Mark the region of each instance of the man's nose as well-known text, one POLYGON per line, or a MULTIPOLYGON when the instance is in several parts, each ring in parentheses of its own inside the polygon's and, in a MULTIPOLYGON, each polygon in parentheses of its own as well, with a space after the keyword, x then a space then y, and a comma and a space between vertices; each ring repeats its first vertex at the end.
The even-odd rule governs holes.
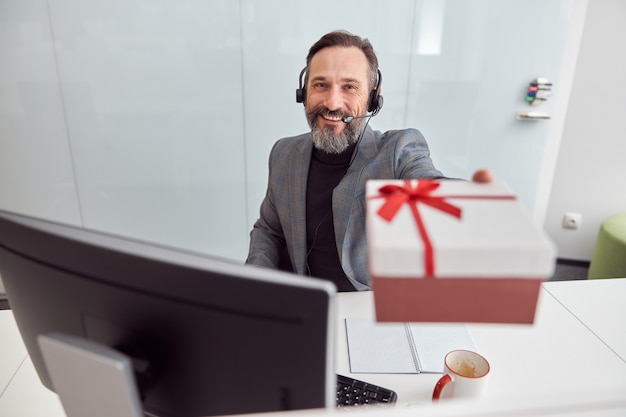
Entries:
POLYGON ((343 103, 343 99, 341 91, 338 87, 333 87, 328 90, 325 102, 325 106, 332 111, 341 110, 343 103))

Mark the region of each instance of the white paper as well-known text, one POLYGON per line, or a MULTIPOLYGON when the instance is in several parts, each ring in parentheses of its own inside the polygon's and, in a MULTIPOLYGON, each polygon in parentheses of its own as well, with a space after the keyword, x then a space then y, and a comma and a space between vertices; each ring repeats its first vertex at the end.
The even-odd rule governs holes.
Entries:
POLYGON ((422 373, 442 373, 444 357, 450 351, 460 349, 476 351, 475 345, 465 324, 450 323, 380 323, 368 318, 345 318, 350 366, 351 373, 406 373, 411 374, 422 373))

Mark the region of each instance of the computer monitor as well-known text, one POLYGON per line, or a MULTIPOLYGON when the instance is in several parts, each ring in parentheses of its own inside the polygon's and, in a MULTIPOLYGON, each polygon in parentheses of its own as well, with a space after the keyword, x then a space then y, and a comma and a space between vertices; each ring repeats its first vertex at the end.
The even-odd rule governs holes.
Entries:
POLYGON ((42 383, 55 392, 37 340, 39 335, 55 333, 77 337, 111 348, 126 355, 144 370, 137 375, 143 410, 152 416, 198 416, 329 407, 334 405, 334 309, 332 304, 335 287, 330 282, 242 264, 183 250, 44 220, 0 210, 0 272, 15 319, 31 359, 42 383))

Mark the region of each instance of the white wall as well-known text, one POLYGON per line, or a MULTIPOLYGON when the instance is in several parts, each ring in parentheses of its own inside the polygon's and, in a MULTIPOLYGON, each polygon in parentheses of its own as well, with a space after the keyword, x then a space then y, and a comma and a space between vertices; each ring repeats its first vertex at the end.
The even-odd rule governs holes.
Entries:
POLYGON ((0 1, 0 208, 243 260, 247 252, 248 236, 265 190, 268 152, 275 139, 307 130, 302 107, 295 103, 295 89, 308 47, 326 32, 340 27, 370 38, 378 54, 383 74, 384 109, 370 124, 380 130, 417 126, 428 137, 436 164, 446 175, 468 178, 475 169, 488 166, 509 183, 541 225, 550 190, 544 187, 546 175, 551 179, 556 161, 545 156, 560 144, 572 79, 568 70, 574 67, 587 0, 401 0, 382 5, 376 0, 343 1, 340 11, 334 1, 250 0, 144 0, 96 2, 73 0, 0 1), (523 99, 529 82, 540 75, 554 81, 554 96, 539 109, 555 116, 550 121, 516 121, 515 112, 529 108, 523 99))
POLYGON ((560 258, 590 261, 600 224, 606 217, 620 213, 626 213, 626 135, 624 125, 626 113, 626 4, 623 0, 593 0, 589 2, 567 115, 563 133, 544 225, 547 232, 557 244, 560 258), (561 223, 565 212, 574 212, 582 214, 582 227, 577 230, 562 229, 561 223))

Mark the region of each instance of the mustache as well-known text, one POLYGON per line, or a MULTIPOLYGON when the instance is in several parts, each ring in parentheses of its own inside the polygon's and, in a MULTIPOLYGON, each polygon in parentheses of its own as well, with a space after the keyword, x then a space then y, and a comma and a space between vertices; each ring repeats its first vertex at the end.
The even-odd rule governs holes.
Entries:
MULTIPOLYGON (((319 125, 318 116, 336 117, 340 118, 346 116, 345 112, 341 110, 331 110, 323 105, 318 105, 309 111, 305 111, 306 118, 309 125, 311 129, 318 129, 319 125)), ((327 128, 333 130, 332 126, 327 128)))
POLYGON ((315 107, 309 111, 309 115, 313 116, 317 116, 319 115, 323 116, 340 117, 347 116, 343 111, 339 110, 331 110, 326 107, 322 105, 315 107))

